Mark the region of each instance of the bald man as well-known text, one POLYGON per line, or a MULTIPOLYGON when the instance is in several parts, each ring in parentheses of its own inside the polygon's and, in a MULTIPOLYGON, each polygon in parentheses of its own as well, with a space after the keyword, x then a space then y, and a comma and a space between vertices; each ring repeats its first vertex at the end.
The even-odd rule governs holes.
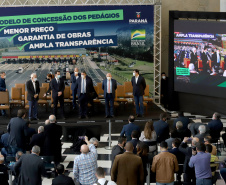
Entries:
POLYGON ((134 148, 132 143, 131 142, 127 142, 125 148, 126 148, 126 152, 122 154, 116 156, 112 167, 111 174, 111 180, 117 183, 117 185, 143 185, 144 177, 144 171, 143 167, 142 160, 139 156, 133 154, 133 150, 134 148))
POLYGON ((95 175, 95 173, 97 166, 97 151, 94 145, 90 143, 87 137, 85 135, 85 143, 86 141, 87 145, 82 145, 80 150, 81 152, 81 154, 75 158, 74 163, 73 171, 74 177, 79 183, 83 185, 87 185, 96 183, 97 179, 95 175))
POLYGON ((77 89, 75 87, 76 82, 77 80, 81 75, 79 72, 78 68, 74 68, 74 72, 71 76, 71 87, 73 99, 73 109, 75 109, 77 104, 76 105, 76 101, 77 89))
POLYGON ((102 85, 102 89, 104 90, 105 106, 105 114, 106 114, 105 118, 109 118, 112 117, 113 119, 114 115, 114 105, 115 91, 117 88, 117 84, 116 80, 112 79, 112 77, 111 73, 109 73, 106 75, 106 79, 104 79, 102 85))

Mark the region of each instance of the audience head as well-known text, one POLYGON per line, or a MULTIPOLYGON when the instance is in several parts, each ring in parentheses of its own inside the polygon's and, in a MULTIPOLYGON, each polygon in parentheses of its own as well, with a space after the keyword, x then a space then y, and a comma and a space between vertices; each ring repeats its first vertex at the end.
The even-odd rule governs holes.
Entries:
POLYGON ((18 151, 15 156, 16 161, 18 161, 23 154, 23 152, 19 151, 18 151))
POLYGON ((211 136, 208 136, 204 137, 204 143, 207 144, 211 144, 212 140, 212 137, 211 136))
POLYGON ((178 129, 178 130, 183 128, 183 123, 181 121, 177 121, 176 124, 176 129, 178 129))
POLYGON ((36 145, 32 147, 32 153, 34 153, 38 155, 40 154, 40 147, 36 145))
POLYGON ((65 170, 64 167, 64 165, 60 164, 58 164, 56 168, 56 172, 59 174, 63 174, 65 170))
POLYGON ((0 164, 4 164, 4 156, 2 155, 0 155, 0 164))
POLYGON ((137 154, 141 156, 148 155, 149 149, 148 145, 143 142, 139 142, 137 145, 137 154))
POLYGON ((160 116, 160 120, 166 121, 168 116, 167 113, 163 112, 165 113, 161 113, 160 116))
POLYGON ((205 145, 206 147, 206 151, 207 153, 211 153, 213 148, 211 144, 207 144, 205 145))
POLYGON ((133 123, 135 121, 135 117, 132 115, 130 115, 128 119, 129 124, 130 123, 133 123))
POLYGON ((196 144, 196 148, 197 152, 205 152, 206 151, 206 147, 204 143, 197 142, 199 143, 196 144))
POLYGON ((103 168, 102 167, 98 167, 96 170, 96 173, 95 174, 98 179, 105 178, 105 172, 103 168))
POLYGON ((24 119, 26 116, 26 110, 24 109, 19 109, 17 113, 17 117, 22 118, 24 119))
POLYGON ((170 129, 170 137, 172 138, 176 138, 177 136, 177 130, 176 129, 172 129, 171 131, 170 129))
POLYGON ((49 118, 50 123, 55 123, 56 121, 56 116, 54 115, 50 115, 49 118))
POLYGON ((179 111, 178 113, 178 117, 183 117, 184 116, 184 112, 183 111, 179 111))
POLYGON ((152 132, 154 131, 153 122, 154 121, 149 121, 147 122, 146 123, 144 129, 144 135, 146 139, 151 139, 152 137, 152 132))
POLYGON ((89 153, 89 147, 85 144, 82 145, 80 150, 82 154, 86 154, 89 153))
POLYGON ((198 129, 199 129, 199 133, 202 134, 204 134, 206 131, 206 127, 204 125, 200 125, 198 129))
POLYGON ((44 132, 44 127, 43 126, 39 126, 38 129, 38 133, 40 133, 44 132))
POLYGON ((50 124, 50 122, 48 118, 45 122, 45 126, 46 125, 50 124))
POLYGON ((95 146, 97 148, 99 144, 99 142, 97 138, 93 137, 88 141, 95 146))
POLYGON ((218 113, 216 111, 213 115, 212 119, 215 120, 219 120, 221 117, 222 116, 218 113))
POLYGON ((133 143, 131 142, 127 142, 125 148, 127 153, 128 152, 133 152, 134 146, 133 148, 133 143))
POLYGON ((162 79, 166 79, 166 74, 167 73, 163 72, 161 74, 162 79))
POLYGON ((47 74, 47 79, 52 80, 54 77, 55 76, 51 74, 47 74))
POLYGON ((195 145, 199 142, 199 138, 195 137, 192 139, 192 146, 197 146, 195 145))
POLYGON ((6 73, 3 71, 0 72, 0 77, 3 79, 7 78, 6 77, 6 73))
POLYGON ((139 132, 137 130, 133 130, 131 134, 131 137, 137 139, 139 139, 139 132))
POLYGON ((172 141, 172 147, 178 148, 179 147, 181 142, 180 139, 176 138, 172 141))
POLYGON ((168 145, 167 142, 163 141, 160 143, 160 150, 162 151, 166 151, 168 149, 168 145))
POLYGON ((126 137, 124 136, 119 136, 118 139, 118 145, 121 145, 119 146, 124 147, 126 143, 126 137))

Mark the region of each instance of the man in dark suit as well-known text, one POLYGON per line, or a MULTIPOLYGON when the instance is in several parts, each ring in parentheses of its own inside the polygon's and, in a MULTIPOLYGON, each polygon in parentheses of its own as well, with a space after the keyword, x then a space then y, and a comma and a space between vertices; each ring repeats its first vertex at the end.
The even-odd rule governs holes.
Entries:
POLYGON ((19 176, 18 181, 18 185, 41 185, 42 183, 42 181, 41 176, 45 176, 46 174, 46 173, 43 160, 39 157, 40 149, 40 147, 38 146, 34 146, 32 149, 32 153, 30 154, 25 154, 20 157, 19 161, 15 163, 14 169, 17 175, 19 175, 19 176), (20 174, 19 174, 19 170, 20 170, 20 174))
POLYGON ((30 144, 30 148, 31 148, 36 145, 40 147, 41 151, 40 154, 42 157, 43 152, 44 140, 45 142, 44 128, 45 127, 41 126, 39 127, 38 128, 38 134, 34 134, 32 137, 29 146, 30 144))
POLYGON ((178 118, 174 120, 173 127, 176 128, 176 124, 179 120, 180 121, 183 123, 183 129, 188 129, 188 124, 190 123, 190 119, 187 117, 185 117, 183 111, 179 111, 178 114, 178 118))
POLYGON ((197 143, 199 142, 199 139, 195 137, 192 140, 192 147, 188 147, 187 143, 189 140, 188 136, 187 138, 186 136, 183 141, 180 145, 179 147, 179 151, 183 153, 185 155, 184 166, 183 164, 184 180, 184 184, 191 184, 192 181, 192 185, 195 185, 196 180, 195 176, 195 172, 194 168, 190 168, 188 164, 189 164, 190 159, 192 155, 192 148, 195 148, 197 143))
POLYGON ((59 100, 60 103, 61 115, 63 119, 65 119, 64 114, 64 91, 65 87, 64 80, 61 78, 60 71, 56 71, 55 74, 55 78, 52 79, 50 83, 50 84, 52 91, 53 105, 54 103, 53 113, 56 117, 57 113, 57 106, 59 100))
POLYGON ((128 121, 129 123, 123 126, 123 128, 121 132, 120 136, 124 136, 125 135, 127 139, 127 141, 129 141, 133 138, 131 138, 132 131, 137 130, 140 134, 140 128, 139 126, 134 124, 135 118, 133 115, 130 115, 128 119, 128 121))
POLYGON ((209 72, 207 71, 210 70, 209 64, 210 56, 207 50, 208 48, 209 47, 205 46, 203 52, 201 53, 201 57, 203 68, 203 72, 205 73, 209 72))
POLYGON ((124 136, 120 136, 118 139, 118 145, 115 145, 112 149, 112 156, 111 154, 112 158, 112 166, 114 162, 114 160, 116 155, 123 154, 124 153, 124 149, 126 142, 126 137, 124 136))
POLYGON ((144 115, 144 113, 143 98, 145 87, 146 89, 146 84, 145 79, 141 76, 139 74, 139 70, 135 69, 133 72, 133 76, 131 80, 131 81, 133 88, 133 93, 136 109, 136 113, 137 117, 139 116, 143 117, 144 115))
POLYGON ((190 64, 191 63, 193 63, 196 71, 198 71, 198 60, 196 48, 193 48, 191 54, 190 64))
POLYGON ((0 179, 1 185, 9 185, 8 180, 9 178, 8 173, 8 169, 6 165, 4 165, 5 160, 4 162, 4 156, 2 155, 0 155, 0 171, 1 175, 0 173, 0 179))
POLYGON ((118 155, 116 156, 112 167, 111 174, 111 180, 115 182, 119 185, 143 185, 144 179, 144 172, 142 160, 139 156, 133 154, 133 145, 131 142, 127 142, 129 143, 126 143, 126 152, 120 155, 118 155))
POLYGON ((75 67, 74 72, 71 76, 71 87, 73 99, 73 109, 77 108, 76 107, 76 101, 77 89, 75 87, 77 79, 81 76, 81 75, 78 70, 78 68, 76 68, 75 67))
POLYGON ((169 138, 169 126, 167 122, 166 124, 167 117, 167 113, 161 113, 160 115, 160 119, 159 121, 155 121, 153 125, 154 127, 154 129, 157 135, 157 142, 159 142, 159 143, 163 141, 164 141, 169 138))
POLYGON ((216 139, 220 137, 220 133, 223 129, 223 124, 220 119, 221 117, 222 116, 218 113, 216 112, 213 114, 212 121, 211 120, 208 124, 208 126, 210 130, 210 134, 212 138, 212 139, 216 139))
POLYGON ((116 80, 112 79, 112 77, 111 73, 109 73, 105 76, 108 78, 104 79, 104 80, 102 84, 102 89, 104 90, 105 106, 105 110, 106 118, 113 117, 114 117, 114 105, 115 91, 117 88, 117 84, 116 80), (109 104, 110 102, 110 106, 109 104))
POLYGON ((206 132, 206 127, 204 125, 200 125, 198 129, 199 129, 199 133, 196 135, 195 136, 195 137, 199 138, 199 142, 202 143, 204 143, 204 139, 208 134, 206 132))
POLYGON ((191 135, 191 131, 187 128, 188 129, 183 129, 183 123, 181 121, 177 121, 176 124, 176 129, 177 133, 176 131, 176 137, 181 139, 181 141, 182 141, 184 137, 190 137, 191 135))
POLYGON ((52 185, 73 185, 75 184, 71 177, 65 176, 64 173, 65 172, 64 165, 60 164, 58 164, 56 168, 56 173, 57 171, 58 175, 55 179, 52 180, 52 185))
POLYGON ((199 127, 200 125, 204 125, 206 128, 206 133, 209 133, 209 128, 207 124, 203 123, 190 123, 188 126, 188 128, 191 132, 192 136, 194 136, 199 133, 199 127))
POLYGON ((80 109, 79 110, 79 119, 86 117, 87 117, 87 113, 88 99, 90 98, 91 94, 92 93, 94 88, 93 87, 93 83, 91 78, 87 76, 85 71, 82 71, 81 73, 81 77, 80 77, 77 79, 75 87, 77 90, 78 97, 80 109))
POLYGON ((219 49, 218 49, 214 51, 212 55, 212 59, 211 59, 213 63, 212 64, 214 65, 212 65, 215 70, 218 70, 220 66, 221 56, 219 49))
MULTIPOLYGON (((5 92, 9 91, 7 90, 5 82, 6 74, 5 72, 0 72, 0 91, 7 91, 5 92)), ((2 110, 1 112, 2 116, 5 116, 6 114, 5 110, 2 110)))
POLYGON ((56 118, 54 115, 50 115, 49 117, 50 123, 44 127, 44 134, 45 138, 43 150, 43 155, 48 156, 54 156, 54 160, 57 165, 61 160, 61 141, 60 139, 62 135, 62 128, 61 126, 56 124, 56 118))
POLYGON ((137 154, 137 145, 140 141, 139 140, 140 133, 136 130, 134 130, 133 132, 132 130, 131 139, 132 137, 131 141, 128 141, 132 143, 134 148, 133 151, 134 154, 137 154))
POLYGON ((34 73, 31 74, 31 79, 28 81, 27 81, 26 85, 28 93, 27 95, 27 99, 29 103, 29 121, 32 121, 32 119, 37 120, 39 120, 37 116, 38 102, 40 90, 39 83, 37 80, 37 75, 34 73))
POLYGON ((19 109, 16 118, 12 118, 9 123, 8 126, 8 131, 9 135, 10 135, 8 140, 8 144, 11 149, 13 155, 14 157, 17 152, 17 151, 21 151, 25 153, 26 151, 26 139, 28 127, 26 122, 24 119, 26 115, 26 110, 24 109, 19 109))

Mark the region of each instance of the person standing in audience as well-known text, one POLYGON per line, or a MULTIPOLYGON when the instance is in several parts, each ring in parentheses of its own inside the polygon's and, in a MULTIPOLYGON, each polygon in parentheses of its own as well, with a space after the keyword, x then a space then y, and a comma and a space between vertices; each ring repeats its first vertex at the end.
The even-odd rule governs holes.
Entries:
POLYGON ((221 115, 219 113, 215 112, 212 117, 212 119, 208 124, 208 126, 210 130, 210 134, 212 138, 213 139, 215 140, 220 138, 220 133, 223 129, 223 124, 220 119, 221 117, 221 115))
POLYGON ((172 149, 172 145, 173 141, 177 138, 177 131, 174 129, 170 131, 170 138, 166 139, 165 142, 167 142, 168 148, 168 150, 171 150, 172 149))
POLYGON ((160 147, 161 153, 157 155, 153 158, 153 162, 152 164, 151 171, 156 173, 156 185, 163 185, 161 184, 168 185, 173 185, 174 183, 174 173, 178 171, 179 169, 178 162, 176 156, 168 152, 167 148, 168 148, 167 144, 164 140, 160 143, 160 147))
POLYGON ((192 148, 195 148, 197 143, 199 142, 199 138, 195 137, 192 140, 192 145, 190 148, 187 144, 190 140, 190 138, 186 137, 185 137, 183 141, 180 145, 179 148, 180 152, 182 152, 185 156, 185 158, 183 167, 184 177, 183 175, 184 179, 184 183, 195 185, 196 180, 195 175, 194 168, 190 168, 188 164, 192 155, 192 148))
POLYGON ((207 134, 206 133, 206 127, 204 125, 200 125, 199 128, 199 135, 198 133, 195 137, 199 138, 199 142, 204 143, 204 138, 207 134))
POLYGON ((133 93, 136 109, 136 116, 139 117, 144 117, 144 112, 143 99, 144 91, 146 87, 146 83, 144 77, 140 76, 139 74, 139 70, 135 69, 133 72, 133 76, 131 80, 131 81, 133 88, 133 93))
POLYGON ((182 141, 184 137, 190 137, 191 135, 191 131, 187 128, 184 129, 183 127, 183 123, 181 121, 177 121, 176 124, 177 138, 180 138, 181 140, 182 141))
POLYGON ((14 169, 16 174, 19 175, 18 180, 18 185, 41 185, 42 183, 41 175, 42 176, 46 176, 46 170, 45 172, 44 162, 39 156, 40 151, 40 147, 38 146, 33 146, 31 154, 25 154, 20 157, 19 161, 15 163, 14 169), (20 171, 20 175, 19 173, 20 171))
POLYGON ((211 136, 206 136, 204 139, 204 143, 205 145, 210 144, 212 146, 212 150, 211 154, 216 156, 217 154, 217 149, 215 145, 211 144, 212 143, 212 139, 211 136))
POLYGON ((139 132, 135 130, 133 132, 132 130, 131 138, 132 136, 132 140, 128 142, 131 142, 132 143, 134 148, 133 153, 136 154, 137 154, 137 144, 140 142, 138 138, 139 138, 139 132))
POLYGON ((60 164, 58 164, 56 168, 56 171, 58 175, 55 179, 52 180, 52 185, 73 185, 75 184, 72 178, 64 175, 65 169, 64 170, 64 165, 60 164))
MULTIPOLYGON (((155 141, 157 140, 157 136, 155 130, 154 131, 153 121, 150 121, 146 122, 144 129, 145 130, 141 132, 141 136, 140 136, 139 140, 143 142, 150 142, 155 141)), ((152 146, 149 146, 149 152, 152 152, 156 150, 156 145, 152 146)))
POLYGON ((102 167, 98 167, 96 170, 96 173, 95 174, 98 180, 97 183, 93 184, 94 185, 117 185, 115 182, 106 180, 105 178, 105 174, 106 174, 103 168, 102 167))
POLYGON ((82 71, 81 73, 81 77, 78 78, 76 82, 75 89, 77 89, 78 98, 79 102, 79 119, 84 118, 88 118, 87 113, 88 102, 90 98, 90 96, 93 91, 93 83, 92 79, 88 76, 87 75, 85 71, 82 71))
POLYGON ((26 116, 26 110, 24 109, 19 109, 17 113, 17 117, 11 119, 8 125, 8 131, 9 135, 8 144, 12 152, 12 154, 14 157, 17 152, 18 151, 22 151, 24 154, 26 151, 26 139, 28 127, 26 122, 24 119, 26 116))
POLYGON ((165 72, 162 72, 161 75, 161 102, 163 105, 166 110, 168 107, 168 77, 167 77, 165 72))
POLYGON ((37 79, 37 77, 36 73, 32 73, 31 75, 31 79, 30 80, 26 82, 26 86, 28 94, 27 95, 27 99, 29 103, 29 121, 35 120, 39 120, 37 116, 38 115, 37 110, 38 112, 38 103, 39 95, 40 91, 39 82, 37 79))
POLYGON ((9 133, 7 132, 8 133, 3 133, 5 134, 1 135, 1 139, 0 143, 2 144, 1 153, 5 158, 6 158, 6 157, 8 153, 9 144, 8 146, 9 133))
POLYGON ((116 155, 122 154, 124 153, 124 149, 126 142, 126 137, 124 136, 120 136, 118 139, 118 144, 113 147, 112 150, 111 157, 112 155, 112 166, 114 162, 114 160, 116 155))
POLYGON ((48 156, 54 156, 54 161, 56 165, 60 163, 61 159, 61 141, 60 139, 62 135, 62 126, 56 124, 56 119, 55 115, 50 115, 49 117, 50 123, 44 127, 44 137, 45 137, 43 149, 43 155, 48 156))
POLYGON ((212 163, 220 160, 218 158, 217 156, 212 154, 212 150, 213 148, 211 144, 206 144, 205 147, 206 147, 206 151, 204 152, 209 153, 211 154, 211 158, 210 162, 212 163))
POLYGON ((105 106, 105 116, 106 114, 105 118, 109 118, 112 117, 113 119, 114 115, 114 103, 115 95, 115 91, 117 88, 117 84, 116 80, 112 79, 112 77, 111 73, 107 73, 106 78, 105 80, 104 78, 102 85, 102 89, 104 90, 105 106))
POLYGON ((78 68, 74 68, 74 72, 71 76, 71 87, 73 99, 73 109, 75 109, 77 104, 76 103, 77 89, 74 87, 76 87, 76 83, 78 79, 81 75, 79 72, 78 68))
POLYGON ((44 95, 44 97, 50 94, 50 93, 52 89, 51 88, 51 84, 50 86, 51 81, 54 77, 54 75, 52 74, 47 74, 47 82, 49 83, 49 87, 47 91, 44 95))
POLYGON ((30 144, 29 144, 31 148, 36 145, 40 147, 41 151, 40 152, 41 157, 43 154, 43 149, 45 138, 44 132, 44 128, 43 126, 39 126, 38 129, 38 134, 34 134, 31 139, 30 144))
POLYGON ((127 142, 125 147, 127 151, 122 154, 116 156, 111 170, 111 180, 117 183, 117 185, 143 185, 144 179, 144 174, 142 160, 139 156, 133 154, 133 145, 131 142, 127 142))
POLYGON ((124 125, 122 130, 120 136, 124 136, 125 135, 127 139, 127 141, 130 141, 132 139, 131 136, 133 130, 137 130, 140 134, 140 128, 139 126, 134 124, 135 118, 133 115, 130 115, 128 119, 129 124, 128 122, 128 124, 124 125))
POLYGON ((90 138, 89 142, 95 146, 97 148, 99 146, 99 142, 97 138, 93 137, 91 138, 90 138))
POLYGON ((179 121, 181 121, 183 125, 182 129, 183 128, 184 129, 188 129, 188 124, 190 123, 190 119, 188 117, 184 116, 184 112, 183 111, 179 111, 178 114, 178 118, 174 120, 173 127, 176 128, 176 123, 179 121))
POLYGON ((85 141, 87 144, 86 146, 85 144, 81 146, 81 154, 74 159, 74 163, 73 172, 75 180, 81 184, 82 185, 87 185, 94 184, 97 180, 95 174, 97 167, 97 157, 98 155, 95 146, 88 141, 88 137, 85 136, 85 141))
POLYGON ((53 109, 53 113, 56 117, 57 115, 57 109, 58 101, 60 102, 61 116, 64 120, 65 119, 64 114, 64 92, 65 86, 63 78, 61 78, 60 71, 56 71, 55 74, 55 78, 51 80, 50 84, 52 91, 53 105, 54 105, 53 109))
POLYGON ((197 143, 196 146, 196 150, 193 149, 192 152, 192 156, 189 162, 189 167, 193 168, 194 166, 195 170, 196 180, 196 185, 212 185, 212 174, 210 164, 211 158, 211 154, 209 153, 205 153, 206 149, 204 143, 197 143))
POLYGON ((48 125, 50 122, 48 118, 46 121, 45 119, 45 125, 48 125))
POLYGON ((169 126, 167 122, 166 123, 167 117, 167 113, 161 113, 160 115, 160 119, 159 121, 155 121, 154 124, 154 130, 156 131, 157 137, 157 142, 159 142, 159 143, 163 141, 164 141, 169 138, 169 126))
POLYGON ((8 169, 7 166, 4 165, 4 160, 5 160, 3 155, 0 155, 0 174, 1 172, 0 177, 0 181, 1 185, 9 185, 8 181, 9 179, 8 173, 8 169))
MULTIPOLYGON (((8 90, 6 87, 5 79, 6 77, 6 73, 2 71, 1 73, 0 71, 0 91, 4 91, 7 92, 8 90)), ((5 110, 1 110, 1 112, 2 116, 6 116, 6 114, 5 110)))
POLYGON ((199 133, 199 127, 200 125, 204 125, 206 128, 206 133, 209 133, 209 128, 207 124, 203 123, 191 123, 188 125, 188 129, 190 130, 193 137, 197 134, 199 133))

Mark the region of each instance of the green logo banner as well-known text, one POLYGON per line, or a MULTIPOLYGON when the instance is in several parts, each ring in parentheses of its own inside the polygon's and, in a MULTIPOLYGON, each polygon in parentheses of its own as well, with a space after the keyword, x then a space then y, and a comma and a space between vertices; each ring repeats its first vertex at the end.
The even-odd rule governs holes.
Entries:
POLYGON ((176 75, 185 75, 189 76, 190 74, 190 70, 187 68, 176 67, 176 75))

